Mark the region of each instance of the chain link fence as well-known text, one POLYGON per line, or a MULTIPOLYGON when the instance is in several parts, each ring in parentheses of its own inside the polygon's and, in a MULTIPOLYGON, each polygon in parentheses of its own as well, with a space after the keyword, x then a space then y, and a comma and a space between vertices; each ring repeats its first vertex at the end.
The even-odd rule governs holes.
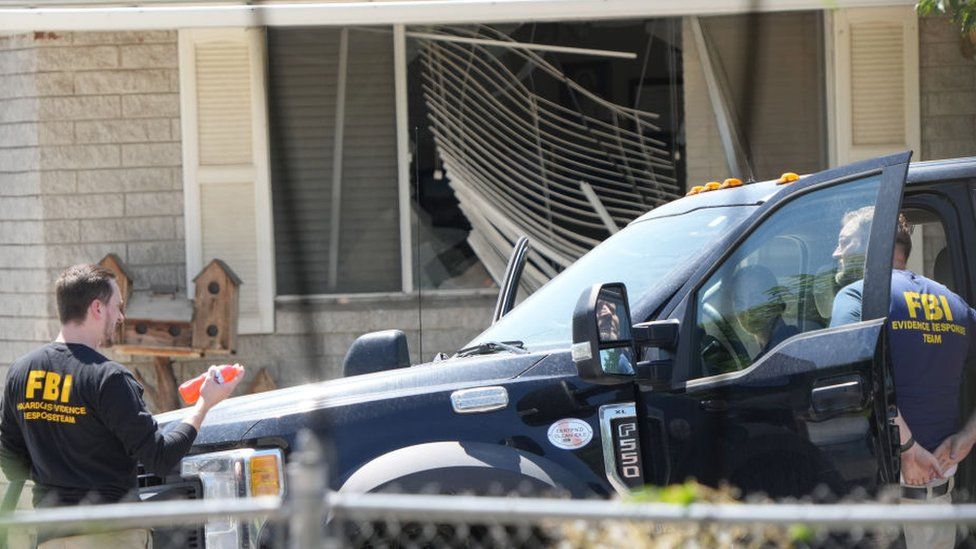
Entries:
POLYGON ((531 547, 575 548, 580 547, 901 547, 903 525, 954 525, 959 528, 956 540, 967 541, 970 527, 976 525, 976 504, 944 505, 897 505, 897 491, 870 498, 858 493, 834 503, 817 504, 815 495, 803 500, 772 501, 759 497, 737 498, 733 489, 714 489, 691 483, 640 491, 627 499, 601 500, 576 500, 505 494, 491 496, 381 493, 369 494, 342 493, 328 490, 321 453, 314 448, 293 453, 288 466, 286 495, 245 498, 182 500, 22 510, 0 515, 0 527, 9 537, 11 547, 29 547, 40 536, 48 538, 81 531, 90 532, 134 528, 154 528, 154 547, 258 547, 281 548, 341 547, 472 547, 476 548, 531 547))

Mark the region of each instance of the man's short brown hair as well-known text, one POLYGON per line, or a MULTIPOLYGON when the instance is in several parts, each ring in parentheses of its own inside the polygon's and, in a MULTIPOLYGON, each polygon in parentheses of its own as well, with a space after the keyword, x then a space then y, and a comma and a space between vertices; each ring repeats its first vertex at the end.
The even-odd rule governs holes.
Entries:
POLYGON ((914 230, 914 226, 910 225, 903 213, 899 213, 895 237, 895 245, 902 247, 906 259, 910 256, 912 249, 912 234, 914 230))
POLYGON ((69 267, 61 273, 56 283, 56 292, 59 317, 62 324, 66 324, 70 322, 83 322, 87 315, 87 311, 91 303, 96 299, 107 304, 112 297, 113 289, 110 281, 116 278, 113 272, 101 266, 94 264, 79 264, 69 267))

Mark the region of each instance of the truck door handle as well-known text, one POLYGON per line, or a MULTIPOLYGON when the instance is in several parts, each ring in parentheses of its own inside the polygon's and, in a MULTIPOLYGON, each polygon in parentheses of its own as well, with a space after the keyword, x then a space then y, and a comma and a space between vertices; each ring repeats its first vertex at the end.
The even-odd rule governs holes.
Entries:
POLYGON ((813 388, 811 394, 811 404, 816 413, 826 413, 857 409, 861 407, 864 396, 863 385, 859 376, 838 379, 829 384, 813 388))

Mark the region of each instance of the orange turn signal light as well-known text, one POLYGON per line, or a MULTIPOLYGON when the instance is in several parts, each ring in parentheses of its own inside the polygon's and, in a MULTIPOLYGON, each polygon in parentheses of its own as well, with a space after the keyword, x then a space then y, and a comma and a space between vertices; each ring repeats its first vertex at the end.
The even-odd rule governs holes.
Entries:
POLYGON ((261 496, 265 495, 278 496, 282 494, 279 476, 279 468, 278 457, 274 455, 261 455, 252 457, 250 461, 251 477, 251 496, 261 496))
POLYGON ((718 181, 714 181, 706 183, 705 187, 705 191, 711 191, 719 189, 721 185, 718 181))
POLYGON ((780 177, 777 184, 785 184, 794 182, 799 179, 799 175, 793 172, 785 172, 780 177))
POLYGON ((705 186, 699 185, 693 187, 687 192, 686 196, 689 196, 697 194, 704 191, 705 190, 705 186))
POLYGON ((742 185, 742 181, 737 178, 726 178, 720 188, 724 189, 729 188, 738 187, 742 185))

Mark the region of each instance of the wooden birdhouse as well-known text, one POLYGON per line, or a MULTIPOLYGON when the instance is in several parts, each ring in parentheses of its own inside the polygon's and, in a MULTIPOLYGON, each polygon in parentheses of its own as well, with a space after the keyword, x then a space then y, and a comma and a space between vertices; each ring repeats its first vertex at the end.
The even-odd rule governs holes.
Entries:
MULTIPOLYGON (((115 253, 109 253, 99 261, 99 265, 106 268, 111 271, 116 275, 116 281, 119 287, 121 296, 124 304, 128 304, 132 293, 133 279, 123 261, 115 253)), ((115 340, 119 342, 124 341, 124 326, 118 326, 115 340)))
POLYGON ((192 302, 171 288, 133 292, 126 306, 123 341, 125 345, 146 348, 187 349, 191 346, 192 330, 191 322, 193 311, 192 302))
MULTIPOLYGON (((173 367, 173 360, 177 358, 190 359, 232 354, 236 349, 238 296, 241 279, 222 261, 214 259, 193 279, 196 285, 195 298, 191 300, 176 286, 154 286, 150 289, 134 291, 133 280, 120 258, 114 254, 109 254, 99 263, 115 273, 125 304, 124 312, 125 320, 116 339, 119 343, 113 346, 116 352, 136 356, 152 357, 155 374, 155 386, 149 385, 137 369, 132 370, 158 411, 167 411, 179 408, 178 384, 173 367)), ((263 368, 253 378, 245 393, 274 387, 274 382, 263 368)))
POLYGON ((214 259, 194 278, 195 288, 193 319, 192 347, 209 351, 216 350, 234 352, 236 348, 237 325, 240 279, 227 264, 218 259, 214 259))
POLYGON ((99 261, 99 265, 108 269, 116 275, 116 281, 119 287, 123 301, 127 302, 131 294, 133 280, 124 262, 115 253, 109 253, 99 261))

